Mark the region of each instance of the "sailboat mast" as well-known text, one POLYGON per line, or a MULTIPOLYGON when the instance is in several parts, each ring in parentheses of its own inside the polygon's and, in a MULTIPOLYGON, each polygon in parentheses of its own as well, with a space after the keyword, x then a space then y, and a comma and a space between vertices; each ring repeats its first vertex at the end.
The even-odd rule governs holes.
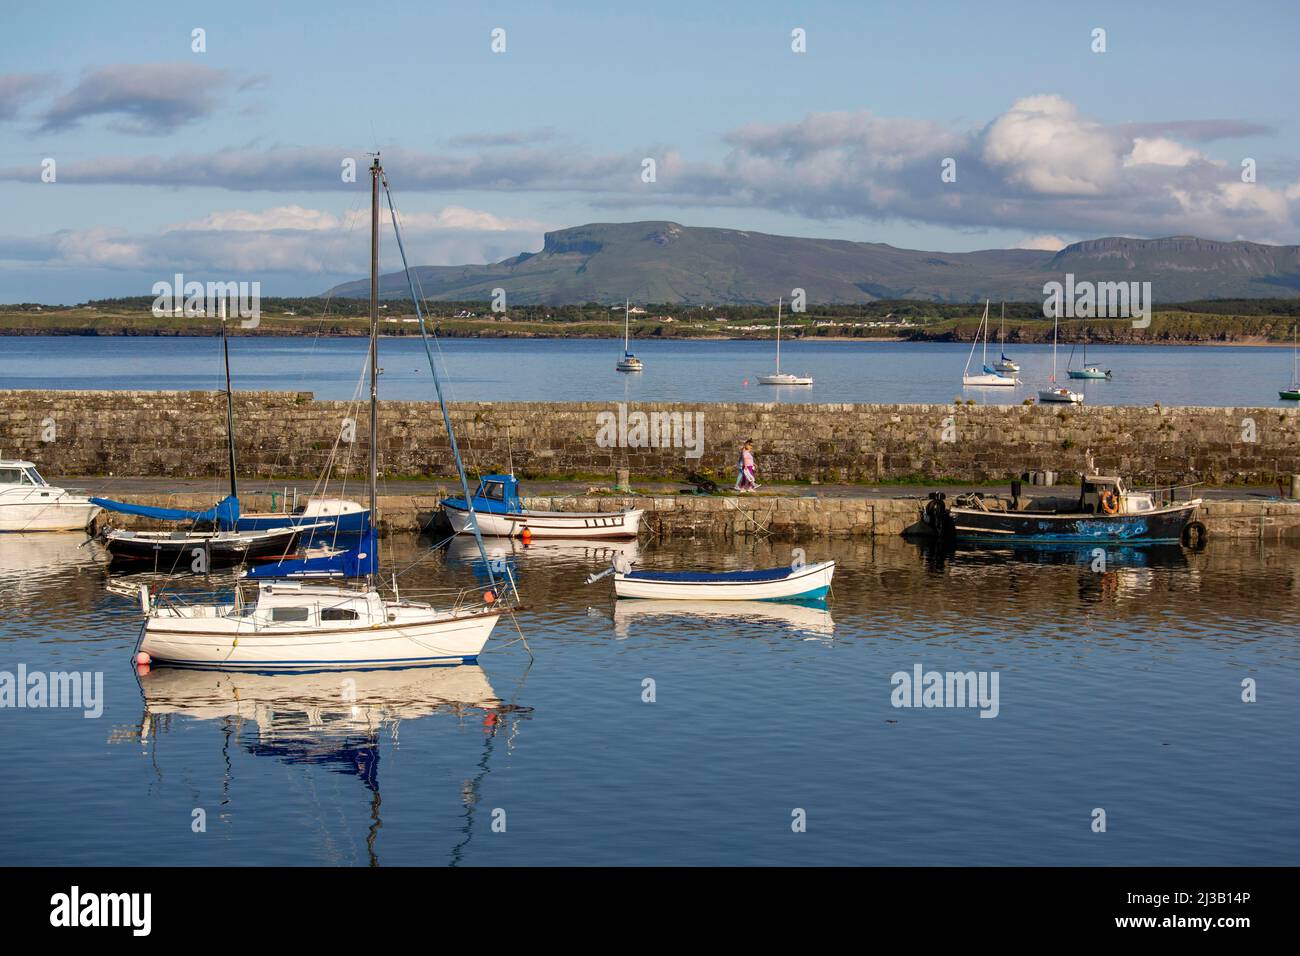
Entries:
POLYGON ((382 171, 377 153, 370 169, 372 180, 372 195, 370 285, 370 418, 369 503, 371 528, 377 527, 378 417, 378 363, 377 358, 379 257, 379 178, 382 171))
POLYGON ((778 319, 776 335, 776 373, 780 374, 780 344, 781 322, 783 295, 778 302, 778 319))
POLYGON ((625 355, 627 354, 629 345, 630 308, 630 298, 625 301, 625 355))
POLYGON ((221 303, 221 331, 226 383, 227 428, 228 462, 229 470, 230 496, 237 499, 236 466, 234 427, 233 402, 228 344, 226 333, 226 302, 224 298, 221 303))
POLYGON ((983 358, 983 364, 986 370, 988 366, 987 359, 987 347, 989 334, 988 323, 988 317, 990 301, 986 299, 986 306, 981 325, 984 333, 982 354, 983 358))

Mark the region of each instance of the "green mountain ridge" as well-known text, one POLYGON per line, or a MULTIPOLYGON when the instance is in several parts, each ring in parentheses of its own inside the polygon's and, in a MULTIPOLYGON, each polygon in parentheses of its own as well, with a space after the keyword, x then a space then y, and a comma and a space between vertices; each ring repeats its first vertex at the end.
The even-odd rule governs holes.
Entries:
MULTIPOLYGON (((741 230, 684 226, 666 220, 623 223, 594 223, 546 233, 543 249, 490 264, 413 267, 417 286, 430 301, 475 301, 492 299, 494 289, 504 288, 508 303, 523 305, 634 301, 691 304, 765 304, 802 287, 809 303, 861 303, 884 299, 914 299, 941 302, 970 302, 984 299, 1030 301, 1043 298, 1043 284, 1073 274, 1076 282, 1150 282, 1155 303, 1217 298, 1300 298, 1300 246, 1275 246, 1243 241, 1228 242, 1183 236, 1154 239, 1111 237, 1076 242, 1057 252, 1019 249, 940 253, 896 248, 887 244, 784 236, 741 230)), ((380 277, 381 298, 404 298, 409 294, 403 274, 391 272, 380 277)), ((324 294, 360 299, 369 296, 369 280, 364 279, 336 286, 324 294)))

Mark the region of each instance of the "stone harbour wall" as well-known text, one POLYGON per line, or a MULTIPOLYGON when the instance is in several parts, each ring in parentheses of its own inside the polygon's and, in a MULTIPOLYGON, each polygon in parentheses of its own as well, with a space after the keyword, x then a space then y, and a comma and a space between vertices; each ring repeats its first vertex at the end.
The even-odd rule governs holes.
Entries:
MULTIPOLYGON (((1028 470, 1079 472, 1090 449, 1097 468, 1146 483, 1207 482, 1271 482, 1276 474, 1300 473, 1300 409, 1263 408, 715 403, 455 403, 450 410, 465 462, 472 471, 506 470, 508 461, 522 477, 612 477, 618 468, 629 468, 633 479, 668 478, 706 470, 731 482, 740 441, 754 439, 760 482, 1000 481, 1028 470)), ((226 470, 224 396, 218 392, 42 391, 0 390, 0 456, 31 458, 52 474, 157 477, 220 477, 226 470)), ((240 476, 248 478, 315 478, 335 453, 349 475, 362 475, 369 454, 366 405, 316 399, 304 392, 240 392, 234 399, 240 476)), ((450 450, 436 402, 384 402, 380 419, 380 459, 387 478, 452 475, 450 450)))

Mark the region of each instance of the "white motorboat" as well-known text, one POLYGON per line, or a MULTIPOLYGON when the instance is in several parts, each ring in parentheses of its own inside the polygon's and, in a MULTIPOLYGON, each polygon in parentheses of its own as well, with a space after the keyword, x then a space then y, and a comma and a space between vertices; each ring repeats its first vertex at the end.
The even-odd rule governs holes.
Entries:
POLYGON ((630 307, 630 299, 625 302, 625 346, 623 355, 616 364, 616 370, 626 372, 639 372, 644 370, 644 362, 629 351, 630 307))
POLYGON ((783 297, 778 300, 778 311, 776 335, 776 374, 762 375, 758 377, 759 384, 770 385, 796 386, 813 385, 814 381, 811 377, 794 375, 790 373, 782 373, 780 369, 780 346, 781 320, 783 297))
POLYGON ((482 535, 498 537, 521 537, 526 529, 532 538, 636 538, 644 509, 636 509, 614 512, 564 512, 527 509, 523 507, 518 482, 514 475, 492 474, 483 477, 468 506, 463 496, 443 499, 442 507, 455 533, 459 534, 472 528, 471 515, 482 535))
MULTIPOLYGON (((252 569, 249 578, 320 578, 328 575, 363 580, 358 587, 300 580, 276 580, 260 583, 253 601, 244 600, 244 585, 238 585, 229 600, 193 603, 176 593, 153 599, 146 586, 138 593, 146 617, 139 645, 143 663, 269 672, 448 665, 477 660, 503 610, 495 587, 489 586, 478 599, 463 591, 448 608, 399 597, 394 576, 391 598, 379 593, 377 540, 373 524, 355 549, 252 569)), ((377 153, 372 164, 369 379, 370 383, 370 436, 378 436, 378 390, 379 190, 383 172, 377 153)), ((449 439, 463 488, 465 484, 463 467, 426 334, 420 302, 411 290, 449 439)), ((371 438, 369 468, 369 513, 377 517, 378 443, 371 438)), ((412 283, 394 208, 393 225, 408 281, 412 283)))
POLYGON ((989 303, 986 299, 986 306, 962 376, 963 387, 982 387, 986 386, 1003 387, 1014 387, 1018 380, 1013 376, 1002 375, 994 368, 988 364, 987 352, 988 336, 989 303), (976 346, 983 340, 983 373, 974 375, 969 374, 969 370, 976 346))
POLYGON ((101 509, 86 497, 48 484, 40 475, 34 463, 26 460, 0 459, 0 532, 85 531, 101 509))

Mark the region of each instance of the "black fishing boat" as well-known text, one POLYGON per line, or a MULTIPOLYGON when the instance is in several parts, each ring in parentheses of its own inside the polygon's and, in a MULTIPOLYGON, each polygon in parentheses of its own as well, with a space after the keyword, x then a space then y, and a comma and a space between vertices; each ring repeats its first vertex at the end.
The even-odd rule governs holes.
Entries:
POLYGON ((108 529, 102 534, 114 565, 126 565, 166 573, 236 566, 250 562, 279 560, 295 552, 303 527, 286 527, 253 532, 209 531, 139 531, 108 529))
POLYGON ((1180 543, 1198 547, 1205 539, 1205 525, 1193 519, 1202 499, 1157 504, 1152 493, 1131 491, 1120 477, 1089 475, 1082 478, 1078 496, 1021 498, 1017 481, 1009 498, 975 493, 957 496, 950 501, 943 493, 932 493, 923 509, 922 520, 934 534, 960 542, 1010 542, 1054 545, 1067 543, 1130 544, 1180 543))

